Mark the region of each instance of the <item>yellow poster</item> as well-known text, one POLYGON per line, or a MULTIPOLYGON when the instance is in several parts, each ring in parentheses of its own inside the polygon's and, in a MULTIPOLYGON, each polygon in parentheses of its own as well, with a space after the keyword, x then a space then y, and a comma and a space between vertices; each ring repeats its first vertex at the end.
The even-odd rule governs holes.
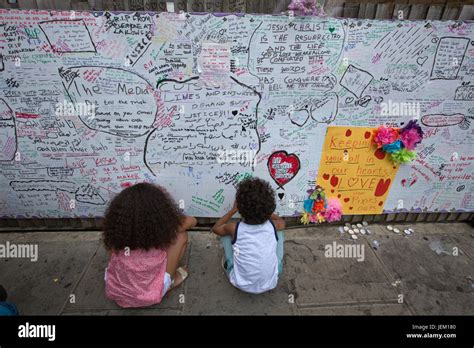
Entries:
POLYGON ((390 187, 399 168, 390 160, 389 155, 375 147, 371 141, 374 128, 342 126, 336 127, 328 127, 326 135, 318 173, 317 184, 323 187, 328 197, 338 197, 343 207, 343 214, 349 215, 362 214, 380 214, 383 210, 383 206, 389 192, 390 187))

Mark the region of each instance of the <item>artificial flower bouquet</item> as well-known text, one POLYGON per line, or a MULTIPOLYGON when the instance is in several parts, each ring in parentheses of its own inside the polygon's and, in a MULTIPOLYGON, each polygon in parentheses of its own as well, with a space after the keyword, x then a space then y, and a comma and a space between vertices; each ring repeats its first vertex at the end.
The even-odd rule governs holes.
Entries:
POLYGON ((318 185, 313 189, 308 190, 309 198, 304 201, 303 208, 304 210, 300 220, 303 224, 328 222, 332 222, 340 220, 342 216, 342 206, 338 198, 326 198, 324 190, 321 186, 318 185))
POLYGON ((373 141, 377 148, 381 149, 385 152, 389 153, 392 161, 396 164, 406 163, 416 159, 416 154, 415 149, 418 144, 421 143, 423 136, 423 132, 420 126, 418 125, 417 120, 410 120, 406 126, 401 129, 383 126, 378 127, 374 132, 373 137, 373 141))

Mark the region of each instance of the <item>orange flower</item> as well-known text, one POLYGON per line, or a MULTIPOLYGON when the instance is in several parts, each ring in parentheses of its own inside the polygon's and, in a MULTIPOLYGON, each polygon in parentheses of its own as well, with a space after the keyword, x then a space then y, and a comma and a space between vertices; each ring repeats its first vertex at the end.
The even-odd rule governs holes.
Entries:
POLYGON ((323 212, 324 210, 324 201, 315 201, 313 207, 313 211, 314 213, 323 212))

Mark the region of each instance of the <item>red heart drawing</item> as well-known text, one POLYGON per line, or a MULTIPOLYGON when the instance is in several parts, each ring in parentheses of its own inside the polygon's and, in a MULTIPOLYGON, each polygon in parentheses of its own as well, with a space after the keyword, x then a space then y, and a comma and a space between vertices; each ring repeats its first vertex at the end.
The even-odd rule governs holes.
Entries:
POLYGON ((359 178, 349 178, 348 181, 348 186, 351 187, 355 186, 359 181, 359 178))
POLYGON ((331 178, 330 183, 333 187, 336 187, 338 185, 339 179, 337 176, 333 175, 331 178))
POLYGON ((379 159, 379 160, 383 160, 384 159, 386 154, 383 150, 382 148, 378 148, 374 153, 375 157, 379 159))
POLYGON ((325 174, 327 173, 323 174, 323 178, 324 180, 328 180, 330 176, 328 175, 330 174, 325 174))
POLYGON ((381 179, 380 179, 376 187, 374 195, 377 197, 383 196, 385 194, 389 187, 391 182, 391 179, 385 179, 387 180, 381 179))
POLYGON ((268 160, 267 165, 270 175, 277 185, 281 188, 296 176, 300 168, 300 163, 299 159, 296 154, 289 154, 285 151, 278 151, 271 154, 268 160))
POLYGON ((350 198, 344 198, 344 202, 346 203, 349 202, 350 198))

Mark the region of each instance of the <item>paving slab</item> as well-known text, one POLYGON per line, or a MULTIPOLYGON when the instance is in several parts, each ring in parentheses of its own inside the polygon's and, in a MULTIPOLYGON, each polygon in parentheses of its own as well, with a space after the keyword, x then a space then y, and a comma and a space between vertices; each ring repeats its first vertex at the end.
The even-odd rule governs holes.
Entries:
POLYGON ((289 282, 286 269, 279 281, 277 288, 263 294, 250 294, 242 292, 230 284, 221 265, 221 259, 223 255, 223 251, 220 247, 219 237, 208 233, 190 233, 191 245, 189 266, 190 276, 186 282, 186 300, 183 313, 187 315, 250 315, 254 314, 265 315, 290 315, 296 313, 296 306, 289 295, 294 293, 289 282))
POLYGON ((8 241, 17 244, 38 244, 38 259, 35 263, 28 259, 20 258, 0 259, 0 265, 1 283, 7 290, 9 294, 9 300, 17 305, 20 315, 55 315, 59 313, 63 303, 67 300, 71 290, 99 245, 97 233, 79 232, 63 232, 61 233, 42 233, 0 234, 0 243, 4 244, 8 241))
MULTIPOLYGON (((104 311, 119 310, 123 309, 113 301, 106 298, 105 293, 104 271, 108 263, 108 257, 107 252, 104 247, 100 245, 91 262, 77 286, 73 291, 75 298, 75 303, 67 302, 62 313, 65 314, 96 311, 98 314, 104 311)), ((152 315, 159 315, 162 310, 167 310, 171 309, 180 311, 183 305, 179 301, 179 295, 182 291, 183 287, 179 287, 167 294, 163 299, 161 303, 150 307, 146 307, 146 313, 152 315)), ((130 310, 124 310, 124 316, 130 310)))
POLYGON ((407 306, 403 304, 374 304, 370 305, 364 305, 342 306, 319 307, 313 308, 304 308, 300 309, 300 314, 303 315, 336 315, 334 316, 343 315, 411 315, 411 314, 407 306))
POLYGON ((75 311, 71 311, 65 312, 61 315, 68 316, 177 316, 182 314, 181 309, 177 310, 160 308, 160 310, 153 308, 126 309, 120 308, 121 309, 109 310, 93 310, 75 311))
POLYGON ((287 272, 291 282, 295 285, 297 297, 297 304, 301 306, 319 304, 348 303, 382 301, 388 303, 397 301, 397 293, 389 278, 371 249, 362 236, 357 241, 349 240, 348 234, 341 235, 337 227, 332 226, 318 229, 320 233, 315 233, 305 238, 306 233, 301 236, 298 229, 287 234, 286 255, 285 253, 287 272), (364 260, 360 262, 355 258, 329 258, 325 256, 325 245, 334 243, 341 244, 364 245, 364 260))
POLYGON ((469 224, 465 223, 401 223, 395 223, 391 222, 389 223, 379 224, 373 225, 378 231, 385 235, 394 235, 395 233, 387 229, 389 225, 400 230, 400 234, 403 234, 403 230, 409 228, 414 229, 414 234, 421 233, 425 235, 434 234, 445 233, 450 234, 461 234, 469 232, 474 233, 473 228, 469 224))
POLYGON ((222 250, 217 236, 207 232, 190 232, 190 245, 185 263, 189 264, 190 276, 183 285, 166 295, 161 304, 141 309, 123 309, 105 297, 104 270, 108 261, 107 254, 102 245, 100 232, 76 231, 72 232, 0 233, 0 243, 36 243, 39 249, 39 260, 33 263, 28 259, 0 259, 0 282, 9 290, 10 300, 18 305, 21 314, 105 315, 263 315, 405 315, 472 314, 474 306, 474 229, 468 223, 368 223, 372 235, 362 236, 355 242, 339 232, 340 224, 297 228, 285 231, 285 267, 277 288, 264 294, 254 295, 241 292, 230 284, 221 266, 222 250), (364 262, 349 258, 327 258, 324 254, 324 245, 334 243, 364 245, 364 262), (388 224, 401 229, 398 235, 386 229, 388 224), (404 236, 403 230, 412 227, 415 231, 414 235, 404 236), (372 246, 374 239, 381 243, 376 251, 372 246), (75 304, 68 301, 70 293, 75 295, 75 304), (400 293, 404 300, 403 304, 397 303, 400 293), (458 256, 452 255, 455 247, 459 250, 458 256))
POLYGON ((471 229, 471 230, 465 233, 458 233, 454 234, 454 233, 448 235, 449 238, 453 243, 456 246, 463 252, 472 260, 474 260, 474 229, 471 229))
POLYGON ((404 297, 414 314, 431 315, 446 315, 450 314, 463 315, 471 314, 474 307, 474 290, 472 286, 474 275, 474 261, 460 249, 458 255, 454 255, 454 247, 466 248, 469 235, 465 232, 446 232, 446 225, 442 226, 431 226, 429 232, 422 231, 428 226, 422 227, 418 225, 415 234, 407 236, 391 234, 382 239, 383 243, 376 252, 381 261, 394 278, 400 281, 396 288, 404 297), (453 242, 458 237, 459 242, 453 242))

